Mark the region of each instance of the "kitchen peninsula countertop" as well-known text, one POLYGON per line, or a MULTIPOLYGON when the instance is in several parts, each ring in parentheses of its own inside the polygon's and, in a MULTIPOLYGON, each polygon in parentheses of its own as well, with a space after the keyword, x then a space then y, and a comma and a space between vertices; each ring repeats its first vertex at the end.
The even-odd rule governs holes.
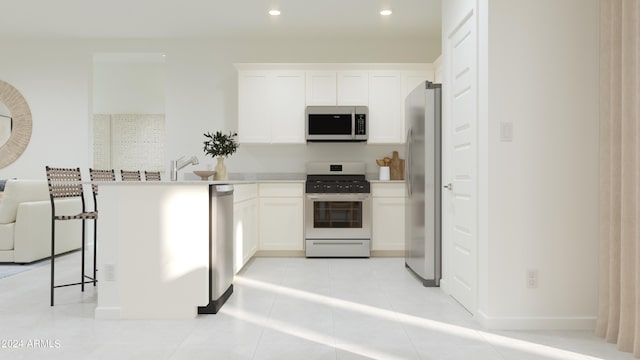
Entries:
MULTIPOLYGON (((160 181, 122 181, 118 180, 114 182, 112 181, 98 181, 94 183, 102 185, 136 184, 153 185, 181 184, 185 185, 194 184, 192 185, 213 184, 241 184, 264 183, 304 183, 306 180, 306 174, 294 173, 231 173, 228 180, 213 180, 211 176, 211 180, 189 179, 184 179, 176 181, 172 181, 164 179, 160 181)), ((82 183, 90 184, 95 182, 85 181, 82 183)))
MULTIPOLYGON (((102 185, 133 184, 159 185, 174 184, 191 184, 195 185, 208 184, 241 184, 264 183, 304 183, 306 180, 306 174, 302 173, 231 173, 228 180, 214 180, 186 179, 175 181, 164 180, 160 181, 143 181, 124 182, 119 180, 114 182, 95 182, 102 185)), ((404 183, 406 180, 381 180, 377 179, 377 174, 374 176, 367 174, 367 179, 372 183, 404 183)), ((94 182, 84 181, 89 184, 94 182)))
POLYGON ((369 182, 372 183, 405 183, 405 180, 382 180, 370 179, 369 182))

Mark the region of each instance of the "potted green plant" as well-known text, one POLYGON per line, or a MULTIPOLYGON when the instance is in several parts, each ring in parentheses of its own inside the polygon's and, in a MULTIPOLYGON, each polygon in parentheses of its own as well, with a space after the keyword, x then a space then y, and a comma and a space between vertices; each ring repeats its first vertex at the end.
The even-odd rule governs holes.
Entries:
POLYGON ((239 145, 236 139, 238 133, 231 132, 228 134, 224 134, 220 131, 218 131, 213 134, 208 132, 203 134, 206 139, 203 143, 204 144, 203 151, 207 155, 217 159, 217 163, 215 170, 214 180, 227 180, 228 178, 226 167, 224 163, 224 159, 236 152, 239 145))

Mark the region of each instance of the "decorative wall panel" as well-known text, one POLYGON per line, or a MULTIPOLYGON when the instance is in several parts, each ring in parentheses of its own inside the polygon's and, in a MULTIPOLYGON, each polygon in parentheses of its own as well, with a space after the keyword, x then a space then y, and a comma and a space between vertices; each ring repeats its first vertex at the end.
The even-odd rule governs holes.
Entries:
POLYGON ((132 170, 164 171, 165 118, 163 114, 118 114, 104 115, 94 115, 94 167, 132 170))

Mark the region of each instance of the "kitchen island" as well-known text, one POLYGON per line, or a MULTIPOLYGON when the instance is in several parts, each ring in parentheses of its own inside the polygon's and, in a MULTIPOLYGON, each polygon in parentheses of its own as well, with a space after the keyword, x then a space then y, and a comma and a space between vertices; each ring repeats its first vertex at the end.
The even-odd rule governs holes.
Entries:
POLYGON ((209 182, 114 182, 110 183, 99 183, 98 210, 98 298, 95 313, 96 319, 157 319, 192 318, 197 315, 197 307, 208 305, 209 199, 209 182))
MULTIPOLYGON (((209 251, 209 223, 210 219, 209 186, 219 184, 254 184, 258 182, 291 183, 301 183, 305 181, 289 176, 270 176, 270 179, 235 179, 228 181, 130 182, 98 182, 99 189, 98 202, 99 218, 97 223, 98 235, 98 295, 95 319, 153 319, 192 318, 198 315, 197 308, 209 304, 209 279, 208 275, 209 251)), ((242 263, 242 253, 239 252, 238 264, 242 263)))

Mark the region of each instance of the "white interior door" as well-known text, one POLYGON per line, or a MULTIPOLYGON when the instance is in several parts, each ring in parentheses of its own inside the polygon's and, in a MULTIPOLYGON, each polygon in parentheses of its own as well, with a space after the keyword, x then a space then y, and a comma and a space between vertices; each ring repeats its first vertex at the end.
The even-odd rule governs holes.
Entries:
POLYGON ((477 164, 478 160, 477 125, 478 112, 477 103, 477 72, 478 66, 476 13, 472 10, 458 24, 448 29, 453 29, 446 38, 446 82, 444 90, 446 118, 445 133, 446 168, 443 174, 443 184, 450 183, 449 191, 443 192, 443 240, 445 269, 444 274, 445 290, 473 314, 475 315, 477 287, 477 223, 478 215, 477 164))

